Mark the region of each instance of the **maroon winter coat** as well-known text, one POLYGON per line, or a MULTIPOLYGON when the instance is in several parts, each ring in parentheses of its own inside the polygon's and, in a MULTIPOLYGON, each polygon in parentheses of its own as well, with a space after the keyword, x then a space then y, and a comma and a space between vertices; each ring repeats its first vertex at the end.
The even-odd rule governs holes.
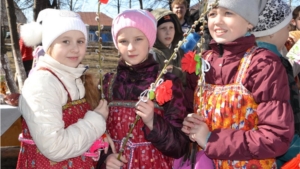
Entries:
MULTIPOLYGON (((175 158, 179 158, 184 155, 189 145, 189 139, 181 130, 183 120, 186 116, 186 108, 184 104, 184 95, 182 91, 182 84, 179 78, 174 75, 170 73, 164 75, 164 80, 172 80, 173 84, 172 88, 173 96, 171 100, 163 105, 164 112, 162 116, 155 114, 154 117, 153 129, 151 132, 146 125, 143 128, 146 140, 150 142, 163 154, 170 157, 175 158)), ((158 75, 159 68, 159 64, 153 59, 152 55, 148 55, 150 56, 143 62, 137 65, 131 66, 127 65, 124 60, 120 60, 117 68, 117 72, 116 78, 112 87, 113 95, 112 94, 113 100, 127 100, 138 101, 139 96, 142 92, 150 87, 150 84, 154 82, 158 75)), ((106 98, 109 98, 107 93, 110 80, 114 73, 106 74, 103 84, 106 98)), ((98 162, 100 163, 104 160, 102 159, 98 162)))
MULTIPOLYGON (((211 135, 208 140, 205 151, 208 157, 215 159, 242 160, 273 158, 282 155, 287 151, 294 133, 294 121, 293 112, 289 102, 289 86, 286 72, 279 57, 270 51, 262 48, 256 51, 248 68, 243 85, 252 93, 255 100, 258 104, 257 111, 259 121, 258 126, 258 130, 254 131, 247 131, 231 129, 219 129, 212 131, 211 135)), ((205 52, 204 56, 211 52, 213 54, 207 59, 211 67, 205 76, 206 83, 220 85, 226 85, 234 82, 234 77, 236 73, 240 62, 246 50, 255 45, 255 40, 254 36, 250 36, 240 38, 232 42, 220 45, 213 40, 210 45, 212 50, 205 52), (219 54, 221 49, 224 55, 219 54)), ((186 111, 193 112, 193 95, 197 82, 198 77, 194 74, 187 74, 187 87, 185 93, 188 106, 186 111)))

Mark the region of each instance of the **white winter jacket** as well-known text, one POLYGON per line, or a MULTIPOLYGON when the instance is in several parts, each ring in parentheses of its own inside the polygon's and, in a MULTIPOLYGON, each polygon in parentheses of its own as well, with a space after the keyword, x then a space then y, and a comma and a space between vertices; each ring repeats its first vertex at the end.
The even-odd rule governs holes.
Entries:
POLYGON ((83 65, 79 65, 78 68, 69 67, 61 64, 48 55, 40 58, 37 66, 37 70, 26 79, 19 102, 19 109, 25 120, 29 128, 32 137, 38 148, 42 154, 51 160, 57 162, 82 155, 88 150, 95 140, 99 138, 106 131, 106 123, 104 117, 93 111, 88 111, 85 115, 83 119, 79 119, 78 122, 64 129, 64 122, 62 119, 62 106, 66 104, 68 99, 67 92, 59 80, 48 71, 38 70, 39 67, 46 67, 52 70, 60 79, 64 84, 70 94, 72 100, 82 99, 85 94, 85 89, 80 77, 86 69, 83 65))

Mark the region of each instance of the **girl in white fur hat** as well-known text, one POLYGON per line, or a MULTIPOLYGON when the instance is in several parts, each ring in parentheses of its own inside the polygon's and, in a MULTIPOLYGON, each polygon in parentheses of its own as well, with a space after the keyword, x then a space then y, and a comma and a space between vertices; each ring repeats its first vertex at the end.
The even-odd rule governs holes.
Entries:
POLYGON ((17 168, 48 168, 79 168, 90 169, 94 168, 96 163, 92 158, 97 156, 98 154, 94 152, 87 152, 94 142, 103 143, 99 139, 104 133, 106 129, 106 119, 108 115, 108 109, 106 100, 101 100, 100 104, 95 97, 94 99, 97 103, 91 105, 86 100, 90 93, 94 93, 98 96, 96 87, 90 87, 86 92, 84 84, 91 82, 84 76, 87 69, 84 65, 80 64, 85 55, 87 40, 87 33, 85 25, 78 14, 68 11, 58 10, 49 17, 43 19, 42 29, 42 46, 46 54, 40 58, 37 67, 37 71, 28 78, 25 82, 19 102, 19 108, 24 119, 22 123, 22 132, 19 138, 21 142, 21 148, 18 161, 17 168))

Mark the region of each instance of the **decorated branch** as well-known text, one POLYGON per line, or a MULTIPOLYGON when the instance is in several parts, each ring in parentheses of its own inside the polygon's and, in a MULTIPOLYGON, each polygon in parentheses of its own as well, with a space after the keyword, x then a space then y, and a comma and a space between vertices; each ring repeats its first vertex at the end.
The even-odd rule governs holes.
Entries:
MULTIPOLYGON (((182 64, 182 70, 189 73, 194 73, 199 76, 198 84, 199 88, 199 90, 197 94, 197 97, 199 97, 201 103, 203 100, 203 91, 202 87, 205 82, 205 72, 207 72, 210 68, 210 66, 208 62, 202 58, 202 54, 204 51, 203 44, 205 43, 205 39, 202 35, 201 37, 198 43, 197 42, 197 47, 200 49, 198 53, 191 51, 185 54, 181 62, 182 64)), ((208 4, 206 1, 203 13, 200 16, 198 21, 202 23, 202 25, 200 28, 200 34, 203 35, 204 33, 204 28, 207 24, 207 22, 205 18, 210 10, 217 7, 218 5, 218 0, 215 0, 215 2, 208 6, 208 4)), ((202 104, 199 104, 199 106, 197 110, 197 114, 199 114, 202 109, 202 104)))
POLYGON ((97 66, 99 73, 100 85, 99 83, 98 88, 100 91, 100 95, 101 93, 100 99, 102 99, 106 96, 104 96, 103 87, 103 73, 102 65, 104 60, 104 56, 101 56, 102 47, 102 43, 101 30, 103 29, 103 25, 101 25, 100 20, 100 14, 101 16, 100 9, 101 3, 106 4, 108 3, 108 0, 99 0, 98 5, 98 13, 97 11, 95 19, 98 23, 98 30, 95 32, 98 37, 98 50, 97 48, 96 53, 98 53, 99 63, 97 66))
MULTIPOLYGON (((199 89, 197 93, 197 97, 199 98, 201 103, 203 103, 203 86, 205 82, 205 72, 207 72, 210 68, 210 66, 208 62, 202 58, 202 53, 203 53, 205 49, 204 48, 205 39, 203 35, 204 35, 204 29, 207 24, 207 22, 205 18, 210 10, 218 6, 218 0, 214 0, 216 1, 208 7, 208 0, 206 0, 203 10, 198 20, 198 22, 202 22, 202 26, 200 28, 200 34, 202 35, 200 39, 197 44, 198 49, 199 53, 195 53, 198 51, 190 51, 184 55, 184 56, 181 61, 182 69, 184 71, 188 73, 194 73, 199 76, 198 83, 198 85, 197 83, 199 89)), ((191 164, 191 168, 195 168, 196 160, 196 153, 198 150, 198 146, 195 142, 190 145, 190 154, 189 156, 191 164)), ((199 114, 203 108, 202 104, 199 104, 199 106, 196 113, 199 114)))

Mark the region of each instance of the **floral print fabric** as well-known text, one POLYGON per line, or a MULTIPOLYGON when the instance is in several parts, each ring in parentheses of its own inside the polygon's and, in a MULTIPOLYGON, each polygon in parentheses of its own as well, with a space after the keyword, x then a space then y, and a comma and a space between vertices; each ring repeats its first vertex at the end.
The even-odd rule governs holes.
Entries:
MULTIPOLYGON (((241 61, 240 65, 233 84, 221 85, 203 84, 203 93, 202 98, 198 98, 197 94, 200 89, 200 87, 197 88, 194 95, 195 101, 195 106, 194 108, 196 113, 200 104, 202 104, 203 109, 200 112, 201 115, 206 118, 206 122, 210 130, 211 131, 217 129, 225 129, 227 128, 241 130, 257 130, 258 118, 256 110, 257 106, 251 94, 242 84, 244 77, 246 71, 252 58, 251 51, 255 51, 255 48, 252 48, 252 50, 248 50, 241 61), (200 103, 200 99, 203 99, 203 103, 200 103)), ((276 168, 275 159, 268 159, 260 160, 254 159, 247 161, 229 160, 213 159, 215 165, 217 169, 231 169, 254 168, 276 168)))

